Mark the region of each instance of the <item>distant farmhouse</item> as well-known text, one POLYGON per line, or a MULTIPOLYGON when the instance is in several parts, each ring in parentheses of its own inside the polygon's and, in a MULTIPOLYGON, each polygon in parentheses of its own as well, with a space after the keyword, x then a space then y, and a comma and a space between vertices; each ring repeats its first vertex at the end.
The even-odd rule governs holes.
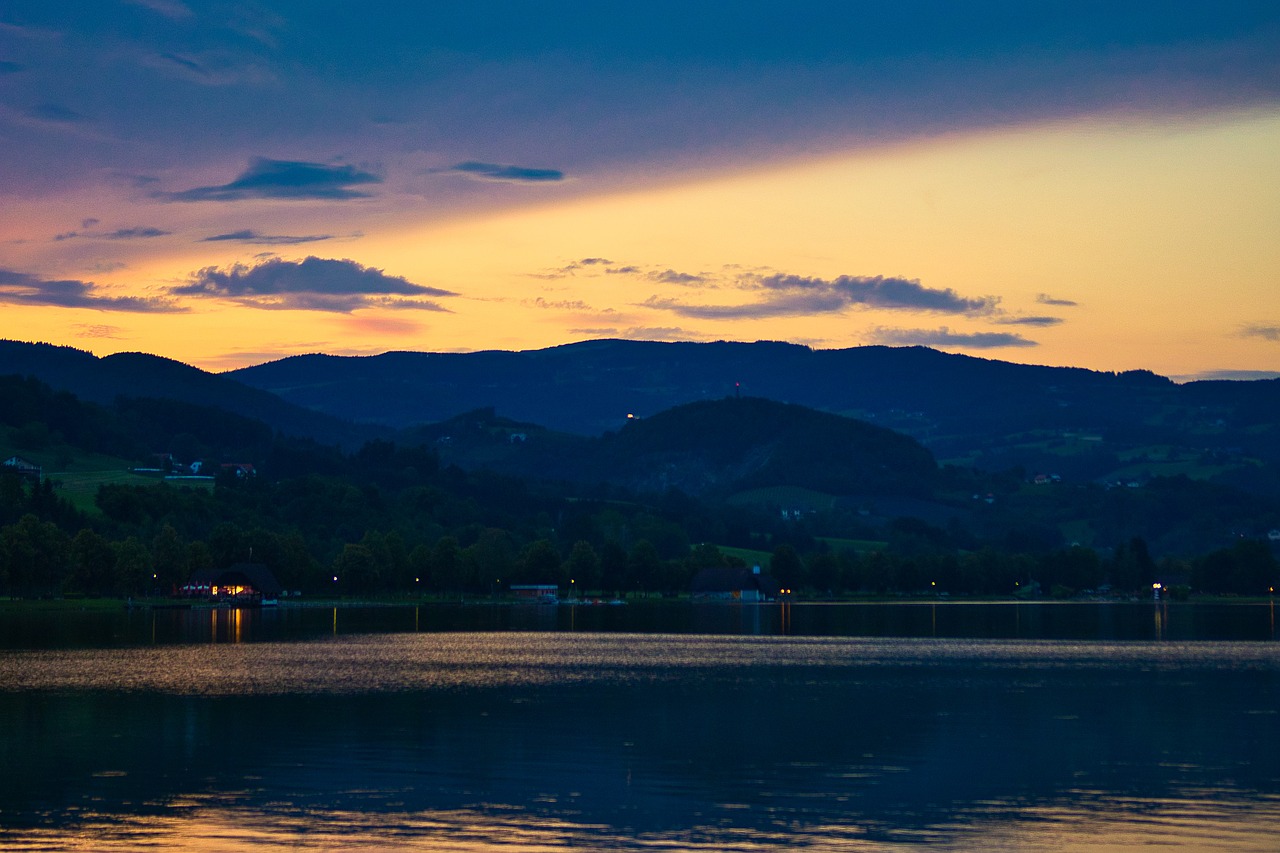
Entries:
POLYGON ((777 599, 781 592, 780 586, 772 576, 761 572, 759 565, 750 569, 743 567, 718 567, 703 569, 694 576, 692 583, 692 598, 697 601, 764 602, 777 599))
POLYGON ((2 462, 5 470, 17 474, 20 478, 32 480, 36 482, 40 481, 42 477, 42 467, 23 458, 15 455, 2 462))

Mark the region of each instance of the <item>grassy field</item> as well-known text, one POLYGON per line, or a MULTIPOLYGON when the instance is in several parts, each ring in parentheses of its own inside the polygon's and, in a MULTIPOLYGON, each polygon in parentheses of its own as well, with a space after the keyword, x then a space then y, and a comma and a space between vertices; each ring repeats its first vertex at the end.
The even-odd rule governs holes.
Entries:
POLYGON ((47 477, 55 483, 55 491, 79 509, 90 514, 95 514, 99 512, 95 503, 95 498, 99 486, 107 484, 142 485, 152 485, 160 481, 160 477, 135 474, 125 469, 108 470, 56 472, 47 473, 47 477))
POLYGON ((770 552, 724 546, 717 546, 722 554, 741 559, 749 566, 758 565, 767 570, 772 556, 770 552))
POLYGON ((833 507, 836 500, 835 496, 825 493, 798 487, 786 486, 777 486, 747 490, 734 494, 727 501, 732 505, 746 505, 808 510, 827 510, 833 507))
POLYGON ((819 541, 826 543, 834 551, 850 550, 860 553, 885 550, 888 546, 888 542, 875 540, 863 540, 828 537, 817 537, 819 541))

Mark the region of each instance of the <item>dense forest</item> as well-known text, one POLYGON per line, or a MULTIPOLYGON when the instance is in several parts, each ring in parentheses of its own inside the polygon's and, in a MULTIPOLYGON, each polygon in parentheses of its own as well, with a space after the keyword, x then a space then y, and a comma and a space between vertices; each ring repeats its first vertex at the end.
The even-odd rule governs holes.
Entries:
POLYGON ((369 441, 353 452, 283 435, 254 419, 199 404, 123 397, 110 404, 88 403, 29 378, 0 377, 0 450, 42 462, 46 472, 40 479, 0 468, 0 596, 169 595, 195 570, 251 561, 267 565, 287 589, 306 595, 495 595, 517 582, 549 582, 608 595, 685 594, 700 568, 760 562, 784 586, 803 596, 927 594, 1053 596, 1147 591, 1158 580, 1184 591, 1263 595, 1280 580, 1269 530, 1280 526, 1280 508, 1264 497, 1184 477, 1157 478, 1139 488, 1029 483, 1025 470, 991 474, 938 464, 915 440, 858 421, 767 401, 728 399, 681 407, 598 438, 569 438, 479 412, 440 427, 369 441), (494 461, 544 453, 563 460, 558 478, 504 474, 503 465, 463 467, 450 459, 465 442, 495 447, 494 461), (78 471, 104 457, 147 472, 100 483, 87 499, 77 500, 69 485, 78 471), (673 472, 701 471, 699 479, 645 476, 665 465, 673 472), (165 479, 197 464, 208 480, 165 479), (1088 529, 1087 544, 1072 534, 1088 529))

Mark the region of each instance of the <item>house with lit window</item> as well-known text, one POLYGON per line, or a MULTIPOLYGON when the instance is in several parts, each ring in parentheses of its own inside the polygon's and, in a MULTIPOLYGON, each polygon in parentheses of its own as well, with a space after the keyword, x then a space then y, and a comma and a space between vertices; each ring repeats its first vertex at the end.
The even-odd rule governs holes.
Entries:
POLYGON ((204 599, 215 603, 236 604, 259 604, 276 602, 282 591, 282 587, 268 568, 261 564, 239 563, 224 569, 210 569, 195 571, 179 591, 182 597, 204 599))

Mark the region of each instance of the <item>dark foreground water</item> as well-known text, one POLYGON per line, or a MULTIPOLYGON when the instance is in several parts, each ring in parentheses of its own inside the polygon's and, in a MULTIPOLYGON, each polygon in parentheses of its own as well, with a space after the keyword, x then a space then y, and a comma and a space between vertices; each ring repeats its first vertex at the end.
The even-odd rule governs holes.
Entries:
POLYGON ((414 851, 707 850, 1079 850, 1280 851, 1280 651, 1270 608, 1133 605, 958 605, 692 608, 433 608, 424 610, 142 613, 90 618, 0 615, 0 850, 414 851))

